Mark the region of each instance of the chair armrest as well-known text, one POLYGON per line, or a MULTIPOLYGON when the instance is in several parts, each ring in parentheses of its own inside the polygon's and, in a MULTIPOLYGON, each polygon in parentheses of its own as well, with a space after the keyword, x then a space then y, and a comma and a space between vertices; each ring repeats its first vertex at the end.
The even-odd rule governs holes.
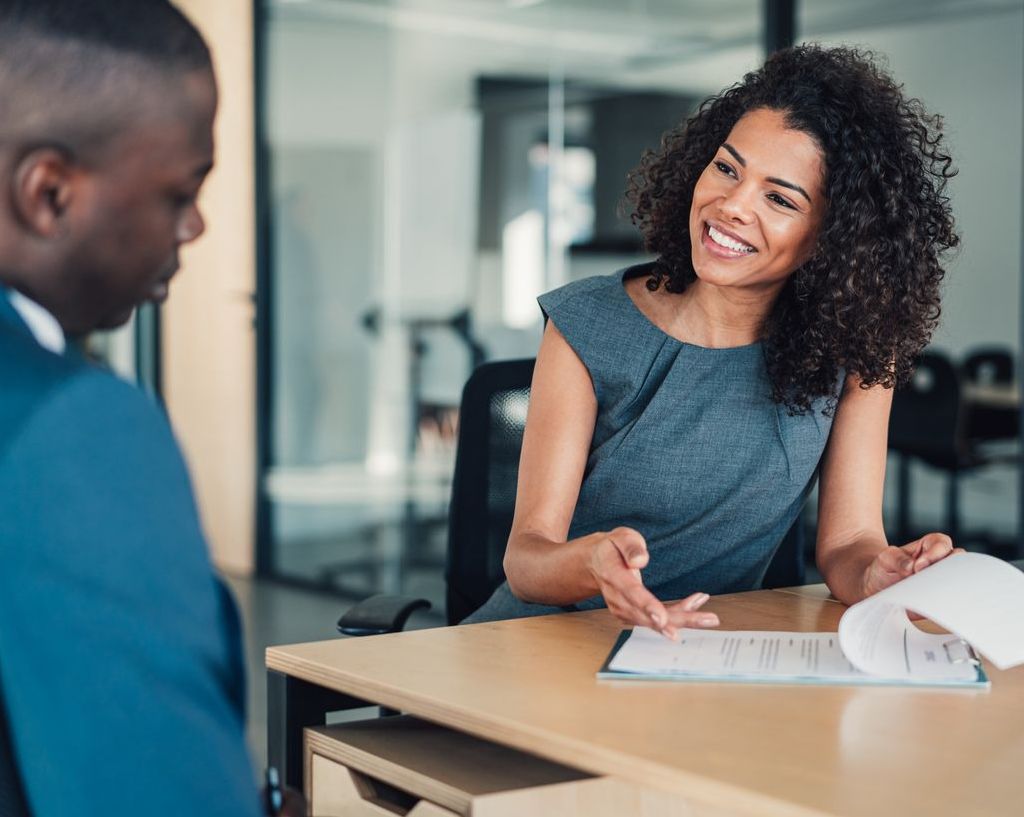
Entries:
POLYGON ((410 615, 417 609, 429 610, 431 606, 430 602, 424 599, 417 599, 401 596, 375 595, 358 603, 351 608, 338 620, 337 627, 341 633, 351 636, 361 636, 400 632, 404 627, 410 615))

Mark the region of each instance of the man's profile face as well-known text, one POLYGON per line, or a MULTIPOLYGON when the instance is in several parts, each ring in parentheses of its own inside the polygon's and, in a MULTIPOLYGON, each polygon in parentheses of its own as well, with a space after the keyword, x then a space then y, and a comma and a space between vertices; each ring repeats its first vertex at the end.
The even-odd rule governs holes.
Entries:
POLYGON ((116 148, 101 165, 88 171, 89 178, 83 183, 71 229, 76 234, 67 257, 67 275, 75 280, 67 282, 77 293, 73 326, 65 326, 72 334, 120 326, 129 319, 135 307, 146 301, 161 301, 167 296, 169 281, 179 267, 179 248, 200 236, 205 228, 197 203, 198 192, 213 162, 213 123, 216 106, 216 88, 209 72, 194 72, 179 79, 183 94, 173 116, 146 118, 116 139, 116 148))

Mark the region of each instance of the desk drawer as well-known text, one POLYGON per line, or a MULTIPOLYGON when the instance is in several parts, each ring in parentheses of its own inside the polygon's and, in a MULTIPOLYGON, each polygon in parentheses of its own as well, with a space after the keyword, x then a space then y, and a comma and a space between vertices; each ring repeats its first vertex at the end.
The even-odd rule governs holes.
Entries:
POLYGON ((644 791, 611 778, 599 777, 405 715, 305 730, 305 786, 311 817, 504 817, 551 814, 560 817, 692 814, 683 804, 660 792, 644 791))
POLYGON ((417 798, 314 752, 306 758, 310 765, 306 768, 308 782, 306 794, 312 817, 393 817, 397 814, 409 817, 458 817, 458 813, 440 807, 428 801, 417 798))

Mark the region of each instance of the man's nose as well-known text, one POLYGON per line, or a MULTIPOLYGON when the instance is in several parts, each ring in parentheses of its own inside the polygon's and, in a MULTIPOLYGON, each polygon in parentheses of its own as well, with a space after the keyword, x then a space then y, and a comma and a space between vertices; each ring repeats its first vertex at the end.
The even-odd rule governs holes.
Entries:
POLYGON ((205 222, 201 213, 197 205, 193 205, 185 213, 179 222, 177 236, 179 243, 184 244, 194 241, 202 235, 205 231, 205 222))

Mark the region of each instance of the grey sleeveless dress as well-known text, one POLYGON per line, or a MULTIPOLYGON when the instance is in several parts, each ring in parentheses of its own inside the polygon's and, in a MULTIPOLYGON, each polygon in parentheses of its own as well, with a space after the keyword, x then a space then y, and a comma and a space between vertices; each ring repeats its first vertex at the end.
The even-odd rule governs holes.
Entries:
MULTIPOLYGON (((568 535, 570 539, 619 526, 635 527, 647 540, 651 560, 643 572, 644 584, 662 600, 678 599, 697 591, 718 594, 757 588, 781 539, 796 519, 810 491, 831 426, 831 418, 823 415, 824 398, 807 414, 791 417, 784 406, 772 402, 761 343, 719 350, 684 343, 664 333, 641 312, 624 289, 625 279, 647 274, 649 266, 643 265, 574 282, 538 298, 542 309, 582 360, 592 377, 598 405, 595 430, 577 504, 568 535)), ((520 617, 604 606, 600 595, 565 608, 528 604, 514 597, 505 583, 464 623, 520 617)))

